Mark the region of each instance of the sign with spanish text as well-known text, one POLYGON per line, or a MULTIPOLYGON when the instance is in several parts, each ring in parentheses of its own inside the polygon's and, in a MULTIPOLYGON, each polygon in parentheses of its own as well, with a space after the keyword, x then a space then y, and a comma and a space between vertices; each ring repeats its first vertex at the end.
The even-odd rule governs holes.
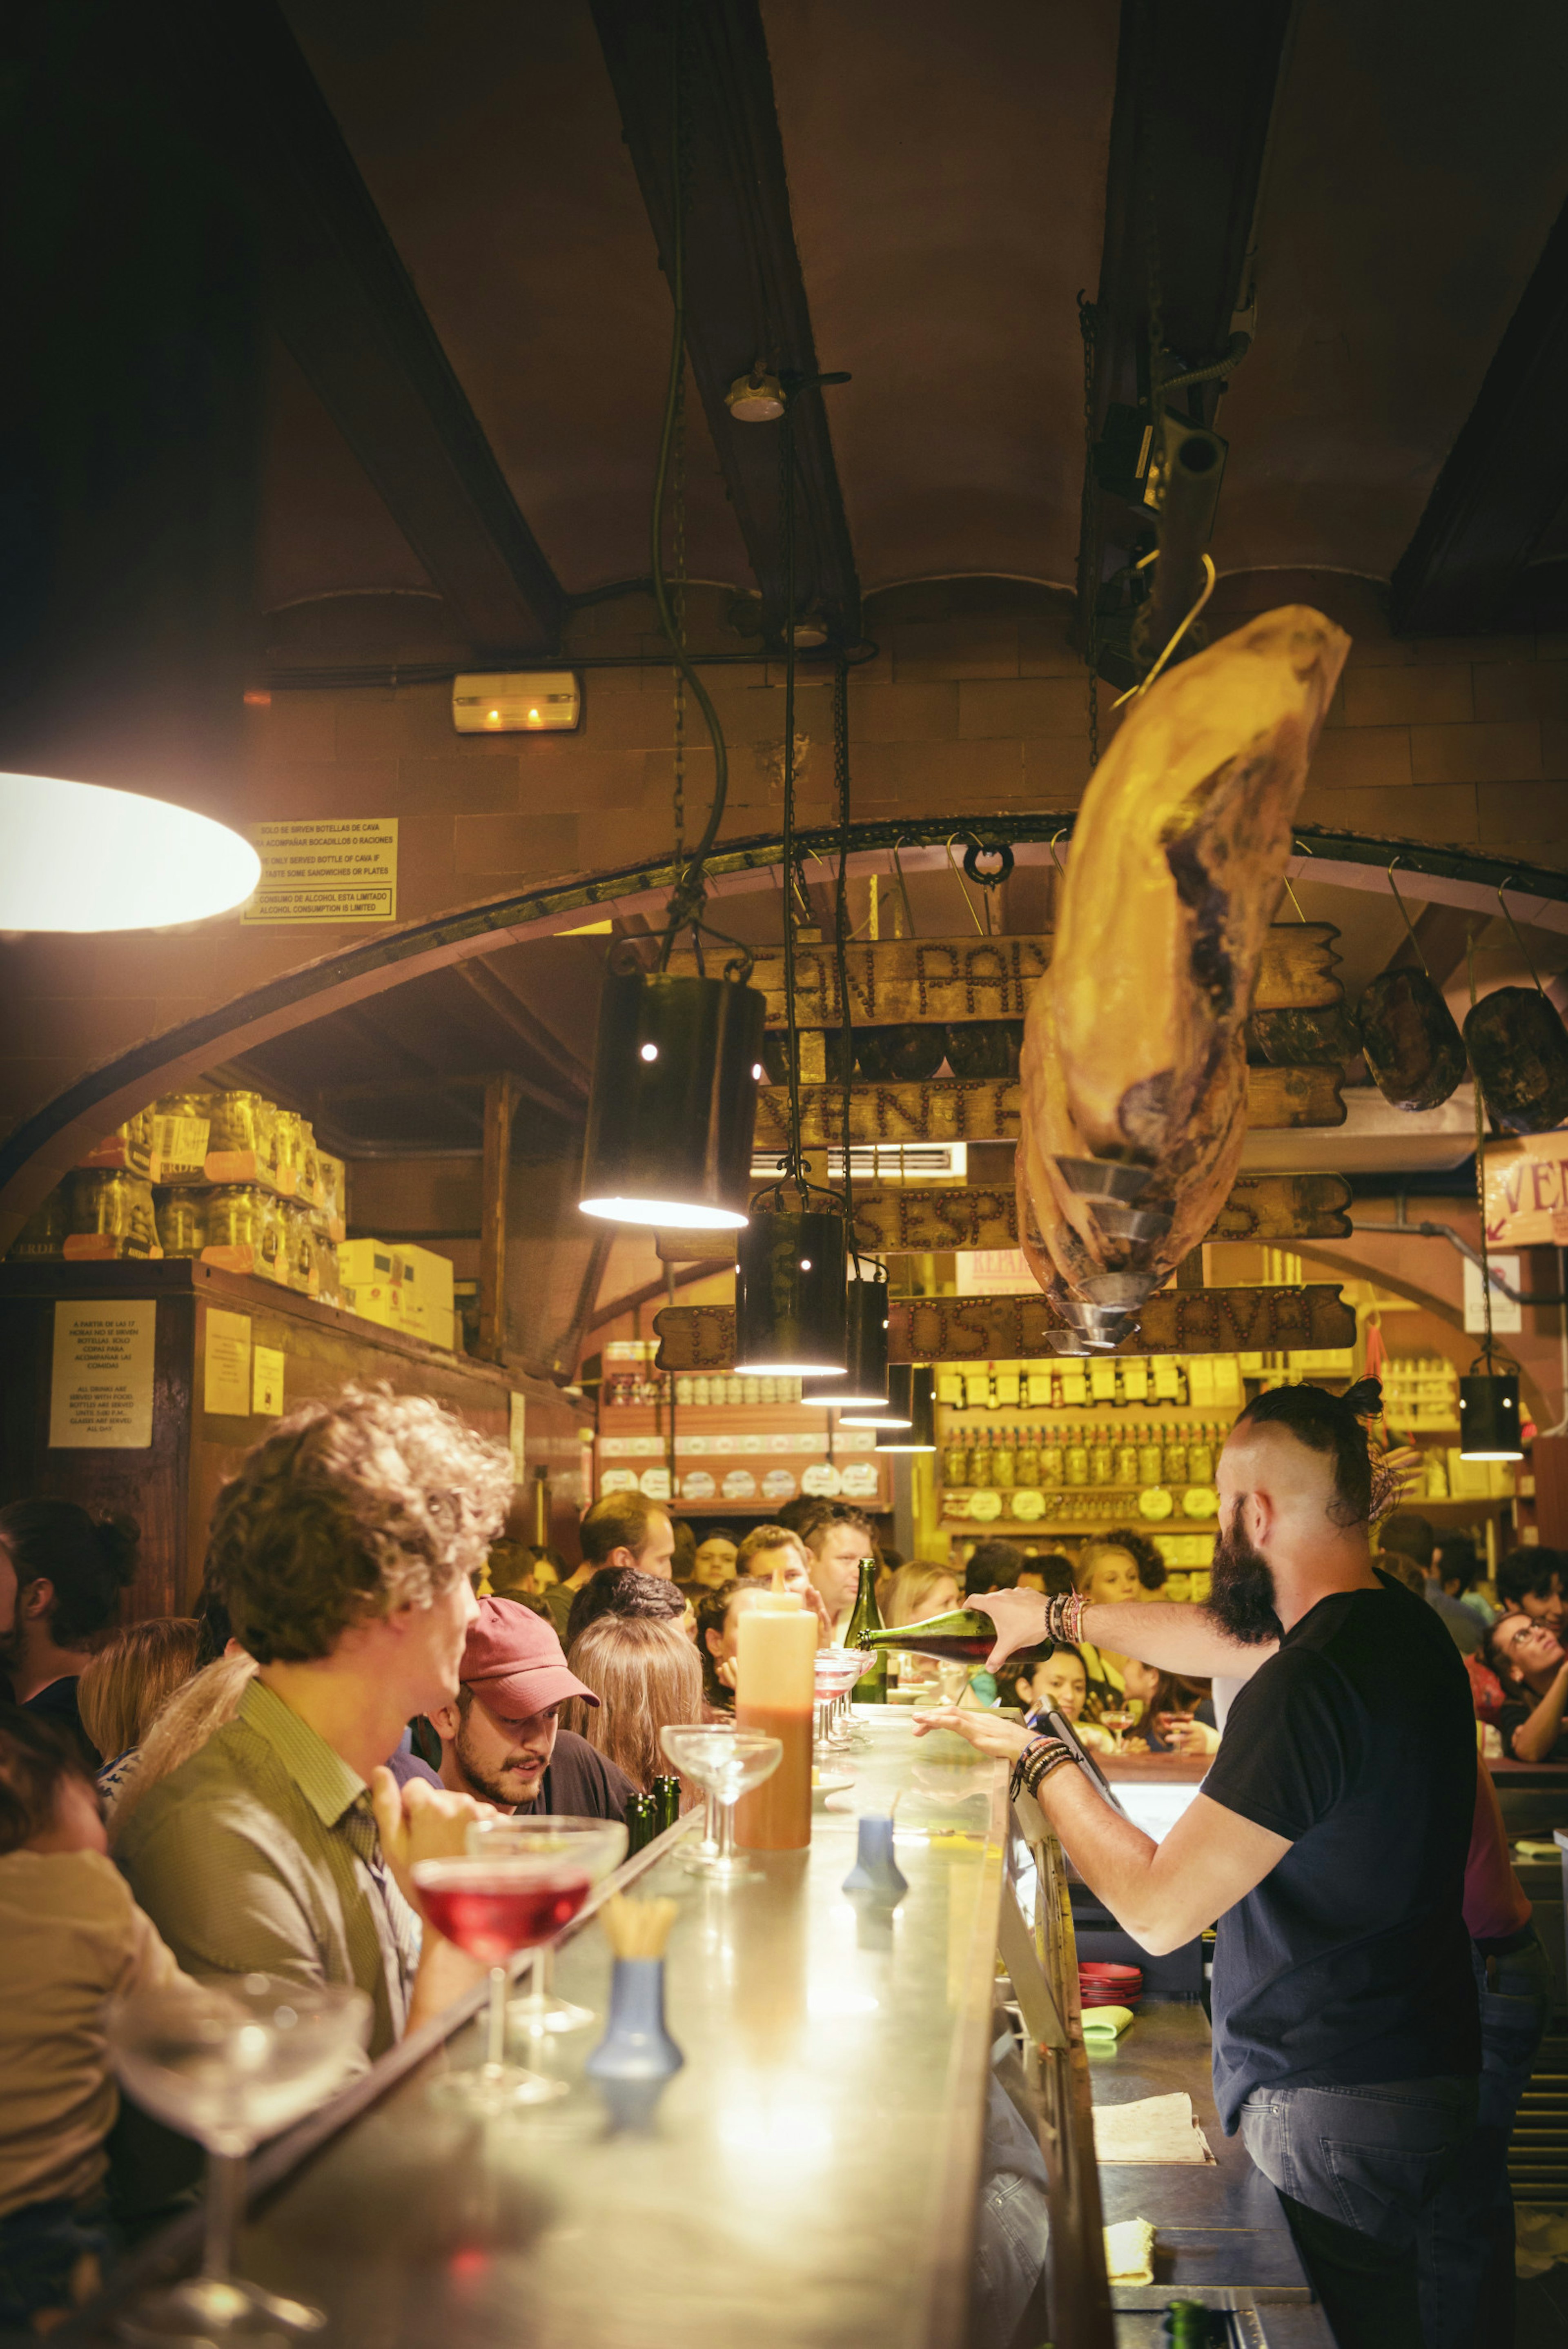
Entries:
POLYGON ((251 1317, 209 1308, 205 1315, 203 1408, 209 1413, 248 1418, 252 1409, 251 1317))
POLYGON ((252 1350, 252 1412, 254 1416, 282 1417, 285 1410, 285 1354, 283 1350, 256 1344, 252 1350))
POLYGON ((365 818, 263 823, 251 828, 249 836, 263 864, 261 880, 241 916, 247 924, 295 925, 390 922, 397 918, 399 820, 365 818))
POLYGON ((960 1296, 1023 1295, 1040 1294, 1040 1286, 1021 1249, 1015 1248, 982 1248, 955 1254, 956 1291, 960 1296))
POLYGON ((1489 1247, 1520 1247, 1541 1245, 1568 1245, 1568 1130, 1561 1129, 1488 1146, 1485 1153, 1485 1202, 1489 1247))
POLYGON ((148 1299, 55 1303, 49 1448, 140 1449, 151 1445, 157 1301, 148 1299))

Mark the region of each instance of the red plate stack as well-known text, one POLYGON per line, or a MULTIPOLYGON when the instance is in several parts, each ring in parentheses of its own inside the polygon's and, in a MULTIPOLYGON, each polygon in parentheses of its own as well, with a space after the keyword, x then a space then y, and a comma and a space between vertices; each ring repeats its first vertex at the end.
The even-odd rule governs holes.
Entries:
POLYGON ((1140 1969, 1133 1966, 1100 1961, 1080 1961, 1078 1971, 1081 2006, 1115 2005, 1135 2008, 1141 1999, 1143 1976, 1140 1969))

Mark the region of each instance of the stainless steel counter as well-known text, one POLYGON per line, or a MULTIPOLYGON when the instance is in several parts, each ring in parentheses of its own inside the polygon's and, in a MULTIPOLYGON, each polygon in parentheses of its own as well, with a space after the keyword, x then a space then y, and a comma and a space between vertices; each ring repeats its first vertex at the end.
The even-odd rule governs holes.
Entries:
MULTIPOLYGON (((956 2349, 964 2338, 990 2044, 1005 1817, 1005 1773, 952 1737, 915 1743, 907 1716, 868 1709, 854 1798, 867 1810, 898 1800, 897 1854, 910 1890, 895 1914, 859 1909, 839 1889, 855 1855, 855 1817, 817 1810, 810 1851, 760 1860, 758 1882, 721 1890, 682 1871, 668 1837, 636 1888, 680 1901, 668 1959, 668 2024, 686 2058, 646 2133, 616 2130, 582 2067, 599 2026, 542 2045, 572 2084, 566 2098, 503 2123, 472 2124, 439 2111, 428 2093, 433 2075, 478 2055, 472 2023, 426 2055, 397 2050, 347 2100, 257 2166, 262 2192, 240 2241, 240 2272, 327 2310, 332 2344, 362 2349, 723 2349, 849 2343, 956 2349)), ((559 1949, 555 1975, 564 1994, 605 2012, 612 1961, 603 1933, 590 1922, 559 1949)), ((143 2265, 165 2269, 190 2257, 189 2230, 143 2265)))

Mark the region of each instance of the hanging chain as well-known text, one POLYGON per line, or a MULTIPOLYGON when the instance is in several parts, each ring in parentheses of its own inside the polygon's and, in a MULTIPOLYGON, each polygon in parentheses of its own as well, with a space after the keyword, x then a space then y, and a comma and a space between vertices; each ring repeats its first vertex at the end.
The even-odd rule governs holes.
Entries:
MULTIPOLYGON (((684 368, 678 393, 671 460, 672 493, 672 607, 679 643, 683 651, 688 648, 686 582, 685 426, 686 410, 684 368)), ((678 665, 673 667, 673 827, 677 876, 684 874, 684 832, 686 692, 684 670, 678 665)))
MULTIPOLYGON (((1157 437, 1159 431, 1162 413, 1163 326, 1156 155, 1156 8, 1153 0, 1145 0, 1141 49, 1140 99, 1142 163, 1145 185, 1145 251, 1147 279, 1149 402, 1157 437)), ((1158 451, 1151 447, 1150 462, 1154 462, 1158 451)))
MULTIPOLYGON (((851 1165, 853 1039, 846 947, 850 927, 846 873, 850 839, 850 784, 846 665, 841 657, 835 668, 833 709, 835 774, 840 837, 836 904, 836 957, 841 1015, 840 1036, 842 1099, 843 1198, 848 1247, 854 1246, 851 1165)), ((877 885, 874 875, 871 885, 874 893, 877 885)))
POLYGON ((1095 440, 1094 419, 1096 317, 1096 306, 1080 292, 1077 297, 1080 328, 1084 349, 1084 400, 1085 466, 1081 513, 1081 542, 1085 550, 1088 585, 1085 643, 1088 676, 1089 771, 1094 774, 1099 756, 1097 637, 1100 552, 1097 533, 1097 501, 1094 465, 1095 440))
POLYGON ((799 1043, 796 1018, 794 974, 796 870, 794 844, 795 560, 795 493, 792 404, 786 403, 780 425, 780 501, 784 575, 784 734, 783 769, 784 981, 785 1000, 789 1117, 785 1179, 794 1178, 803 1214, 809 1205, 802 1146, 799 1078, 799 1043))
MULTIPOLYGON (((1484 1357, 1489 1375, 1493 1370, 1492 1294, 1488 1239, 1484 1157, 1484 1113, 1483 1089, 1473 1054, 1469 1055, 1474 1103, 1476 1143, 1475 1154, 1476 1182, 1480 1225, 1479 1232, 1484 1322, 1484 1357)), ((1470 1006, 1473 1012, 1477 1002, 1475 971, 1475 930, 1467 928, 1467 961, 1470 1006)))

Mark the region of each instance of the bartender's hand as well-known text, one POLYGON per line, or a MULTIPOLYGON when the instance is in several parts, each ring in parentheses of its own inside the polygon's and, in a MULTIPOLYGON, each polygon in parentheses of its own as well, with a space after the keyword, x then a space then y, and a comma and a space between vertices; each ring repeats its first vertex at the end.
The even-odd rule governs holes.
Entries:
POLYGON ((917 1737, 937 1730, 950 1730, 981 1752, 1012 1762, 1037 1740, 1038 1733, 988 1711, 945 1706, 915 1711, 912 1716, 917 1737))
POLYGON ((412 1868, 422 1859, 463 1856, 468 1827, 475 1819, 502 1816, 493 1806, 481 1803, 465 1795, 434 1787, 417 1778, 400 1789, 389 1769, 382 1765, 373 1773, 370 1794, 384 1856, 403 1897, 421 1918, 424 1914, 413 1879, 412 1868))
POLYGON ((1044 1594, 1022 1589, 1001 1589, 968 1597, 964 1605, 973 1611, 992 1616, 998 1637, 986 1662, 991 1671, 1019 1651, 1040 1643, 1046 1635, 1046 1599, 1044 1594))

